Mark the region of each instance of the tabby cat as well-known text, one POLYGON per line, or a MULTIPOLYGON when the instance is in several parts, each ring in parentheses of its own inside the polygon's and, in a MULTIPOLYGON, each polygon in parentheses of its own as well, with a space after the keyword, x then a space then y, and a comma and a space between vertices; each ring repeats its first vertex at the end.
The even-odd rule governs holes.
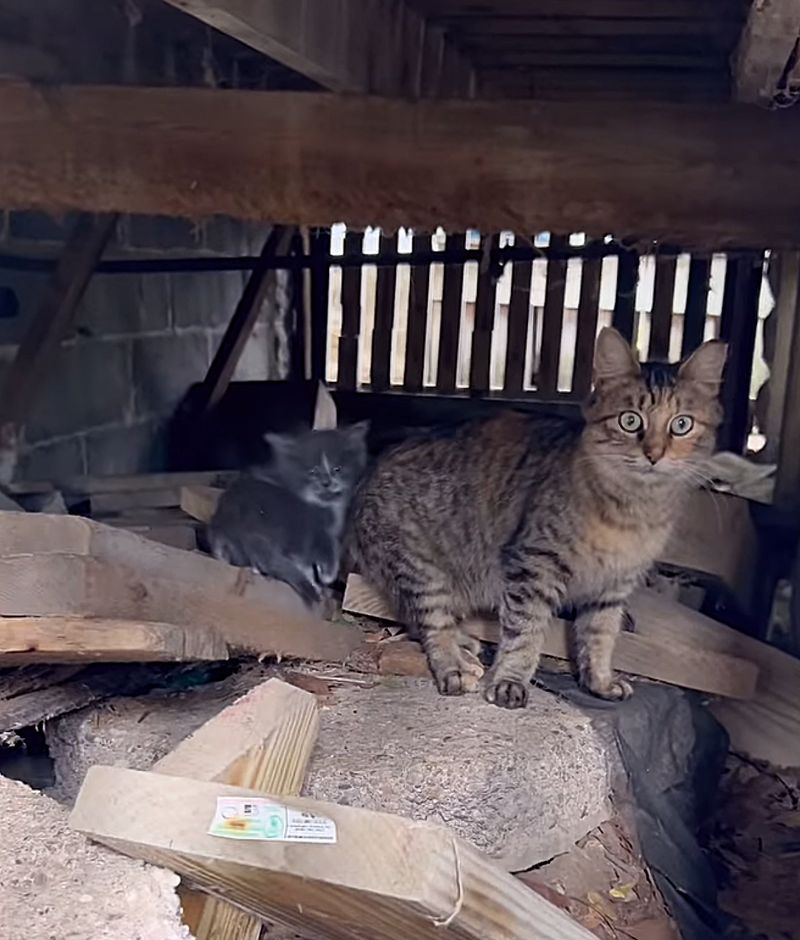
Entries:
POLYGON ((399 615, 422 640, 440 693, 457 694, 476 689, 482 672, 472 643, 459 627, 459 620, 476 612, 495 611, 500 619, 501 637, 495 662, 484 678, 484 693, 489 702, 512 709, 525 706, 546 630, 558 611, 571 610, 575 614, 578 668, 581 684, 600 698, 621 699, 631 695, 631 685, 614 677, 611 665, 614 643, 623 619, 625 601, 665 545, 686 495, 702 481, 702 463, 712 452, 722 415, 719 394, 727 347, 716 340, 704 344, 682 364, 639 363, 635 352, 615 329, 606 328, 599 335, 595 352, 594 387, 579 423, 507 412, 447 433, 407 442, 381 457, 356 494, 352 512, 350 551, 361 572, 392 601, 399 615))

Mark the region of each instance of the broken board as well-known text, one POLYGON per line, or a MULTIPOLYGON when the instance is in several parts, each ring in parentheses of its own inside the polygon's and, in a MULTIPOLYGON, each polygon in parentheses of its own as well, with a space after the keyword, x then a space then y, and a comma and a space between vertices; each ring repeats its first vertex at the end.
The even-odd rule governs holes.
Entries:
POLYGON ((72 828, 123 853, 172 869, 194 884, 254 914, 330 940, 431 940, 450 937, 462 940, 591 940, 592 934, 489 859, 439 826, 351 807, 281 796, 280 803, 288 808, 332 821, 336 840, 325 844, 239 840, 208 835, 219 797, 260 798, 262 792, 112 767, 95 766, 89 771, 69 820, 72 828))
MULTIPOLYGON (((749 660, 676 643, 666 632, 657 639, 624 632, 618 636, 612 663, 616 669, 665 682, 730 698, 749 699, 755 695, 759 668, 749 660)), ((342 607, 345 611, 388 620, 396 620, 388 604, 361 576, 350 574, 342 607)), ((544 642, 543 654, 559 659, 571 659, 570 623, 556 619, 544 642)), ((497 622, 472 618, 463 624, 469 634, 487 642, 496 643, 500 635, 497 622)))

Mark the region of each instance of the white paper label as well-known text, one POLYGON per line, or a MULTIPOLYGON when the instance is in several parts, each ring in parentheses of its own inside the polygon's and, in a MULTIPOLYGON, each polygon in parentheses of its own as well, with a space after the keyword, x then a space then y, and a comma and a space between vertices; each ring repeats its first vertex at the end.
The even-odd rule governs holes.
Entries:
POLYGON ((305 811, 296 810, 261 798, 218 797, 215 814, 208 832, 214 836, 236 839, 323 844, 332 844, 337 842, 336 824, 333 820, 305 811))

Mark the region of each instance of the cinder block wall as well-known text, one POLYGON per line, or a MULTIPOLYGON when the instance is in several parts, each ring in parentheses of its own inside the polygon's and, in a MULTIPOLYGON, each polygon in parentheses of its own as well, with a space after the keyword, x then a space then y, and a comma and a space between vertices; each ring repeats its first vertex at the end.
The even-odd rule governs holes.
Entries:
MULTIPOLYGON (((203 378, 243 288, 245 272, 177 274, 96 274, 91 280, 74 325, 45 377, 24 431, 17 479, 51 479, 77 474, 107 475, 164 470, 164 426, 190 384, 203 378)), ((116 258, 258 254, 269 229, 219 217, 196 222, 188 220, 146 217, 123 217, 105 256, 116 258)), ((288 277, 278 274, 234 379, 276 379, 286 377, 285 326, 290 303, 288 277)), ((8 366, 40 300, 48 275, 9 270, 0 266, 0 380, 8 366)), ((56 256, 73 220, 29 212, 0 213, 0 255, 56 256)))

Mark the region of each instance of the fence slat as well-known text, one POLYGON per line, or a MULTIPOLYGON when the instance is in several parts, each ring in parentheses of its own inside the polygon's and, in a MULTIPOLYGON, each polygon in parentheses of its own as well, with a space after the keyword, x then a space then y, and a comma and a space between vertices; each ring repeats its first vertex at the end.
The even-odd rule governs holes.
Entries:
POLYGON ((669 358, 670 339, 674 306, 674 296, 676 272, 676 258, 657 257, 655 267, 655 280, 649 346, 646 357, 651 360, 665 360, 669 358))
MULTIPOLYGON (((537 376, 537 389, 540 393, 549 394, 556 392, 559 368, 567 264, 566 260, 550 260, 547 265, 545 300, 543 310, 542 342, 539 369, 537 376)), ((568 242, 563 238, 552 238, 550 244, 551 248, 562 250, 568 242)))
POLYGON ((613 325, 630 343, 633 339, 635 326, 635 310, 636 290, 638 279, 639 258, 637 254, 632 251, 619 256, 615 304, 612 320, 613 325))
MULTIPOLYGON (((395 265, 378 267, 376 277, 376 296, 374 322, 371 351, 371 388, 375 391, 383 391, 389 387, 392 334, 394 322, 396 275, 397 269, 395 265)), ((379 253, 383 254, 394 252, 397 246, 396 239, 381 235, 379 253)))
MULTIPOLYGON (((469 387, 471 392, 488 392, 490 380, 490 363, 492 336, 494 324, 496 288, 493 282, 492 272, 488 257, 484 255, 478 275, 474 323, 471 348, 470 373, 469 387)), ((490 241, 490 248, 498 247, 499 236, 493 236, 490 241)))
MULTIPOLYGON (((341 303, 342 307, 342 327, 339 343, 338 372, 337 387, 345 389, 355 389, 357 385, 358 354, 361 323, 361 288, 362 266, 342 267, 341 303)), ((363 234, 359 232, 348 232, 345 236, 344 253, 346 257, 363 256, 363 234)))
POLYGON ((583 260, 582 267, 572 384, 572 394, 581 399, 586 398, 591 391, 595 342, 598 322, 602 263, 601 259, 583 260))
MULTIPOLYGON (((445 265, 444 271, 437 373, 437 391, 453 392, 455 387, 462 300, 464 269, 463 264, 445 265)), ((446 247, 464 247, 465 235, 447 236, 446 247)))
POLYGON ((532 261, 514 262, 512 273, 511 293, 508 314, 508 327, 504 382, 504 395, 509 397, 522 393, 524 385, 524 373, 530 316, 530 298, 532 267, 532 261))
POLYGON ((311 346, 311 378, 315 380, 326 380, 326 374, 329 306, 330 260, 331 237, 329 231, 319 229, 312 234, 310 251, 311 257, 310 300, 311 320, 310 324, 311 346))
MULTIPOLYGON (((423 382, 429 293, 430 285, 430 264, 411 266, 410 271, 409 304, 407 327, 406 355, 404 373, 404 387, 406 391, 421 391, 423 382)), ((430 235, 414 235, 412 247, 413 252, 430 249, 431 239, 430 235)))
POLYGON ((705 258, 692 256, 688 274, 687 297, 684 319, 681 353, 682 358, 686 356, 699 346, 703 341, 707 311, 710 271, 711 262, 709 258, 705 258))
POLYGON ((757 323, 763 259, 753 252, 734 259, 728 258, 720 324, 720 338, 729 343, 729 351, 722 393, 722 399, 725 417, 719 440, 721 448, 740 453, 744 450, 750 423, 749 391, 757 323))

